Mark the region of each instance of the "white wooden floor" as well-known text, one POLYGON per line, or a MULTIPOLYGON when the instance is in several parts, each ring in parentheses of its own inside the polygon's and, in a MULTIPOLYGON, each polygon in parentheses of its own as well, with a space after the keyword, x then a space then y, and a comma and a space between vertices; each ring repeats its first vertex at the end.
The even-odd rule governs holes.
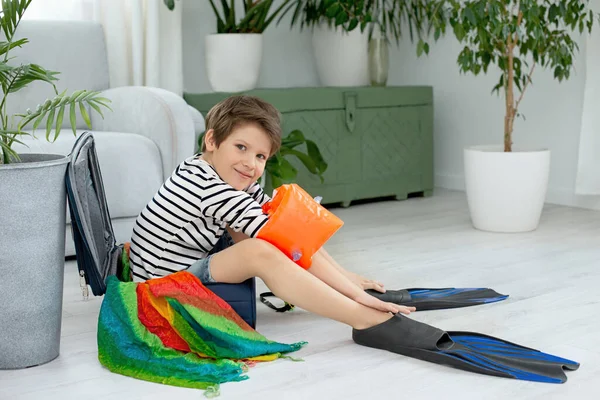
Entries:
MULTIPOLYGON (((568 382, 562 385, 535 383, 483 376, 356 345, 352 342, 350 327, 309 314, 301 309, 281 315, 258 303, 258 330, 268 338, 282 342, 309 341, 308 345, 291 356, 304 358, 304 363, 282 360, 261 364, 249 370, 249 380, 221 385, 221 398, 260 399, 363 399, 368 398, 455 399, 599 399, 600 351, 596 343, 600 330, 600 212, 547 205, 538 231, 525 234, 495 234, 475 231, 470 224, 463 192, 437 191, 432 198, 374 203, 333 210, 346 224, 326 247, 346 268, 382 280, 388 288, 486 286, 511 296, 504 302, 471 308, 414 313, 413 318, 447 330, 469 330, 488 334, 581 362, 580 370, 568 373, 568 382)), ((48 364, 26 370, 0 371, 0 399, 12 400, 23 399, 201 399, 202 392, 146 382, 114 374, 104 369, 97 360, 96 335, 97 319, 101 298, 82 301, 74 262, 68 262, 66 266, 61 356, 48 364)), ((260 282, 259 291, 267 289, 260 282)))

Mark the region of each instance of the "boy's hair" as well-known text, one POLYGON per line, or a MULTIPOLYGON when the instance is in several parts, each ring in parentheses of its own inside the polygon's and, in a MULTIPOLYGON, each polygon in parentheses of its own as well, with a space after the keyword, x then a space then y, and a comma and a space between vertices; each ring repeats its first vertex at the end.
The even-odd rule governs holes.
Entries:
MULTIPOLYGON (((276 153, 279 149, 281 145, 281 116, 278 110, 271 104, 257 97, 248 95, 237 95, 226 98, 211 108, 207 114, 205 120, 207 132, 210 128, 214 130, 213 138, 217 147, 232 133, 233 129, 241 124, 250 123, 256 123, 265 131, 271 143, 271 151, 269 157, 276 153)), ((201 149, 203 153, 206 149, 206 145, 203 139, 201 149)))

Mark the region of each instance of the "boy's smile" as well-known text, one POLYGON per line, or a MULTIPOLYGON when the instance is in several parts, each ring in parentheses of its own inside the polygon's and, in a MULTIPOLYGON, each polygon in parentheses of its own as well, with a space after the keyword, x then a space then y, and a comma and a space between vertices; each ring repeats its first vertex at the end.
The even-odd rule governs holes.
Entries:
POLYGON ((271 145, 267 135, 258 124, 246 123, 235 127, 227 138, 217 147, 213 136, 214 130, 207 131, 205 139, 206 150, 201 157, 212 165, 223 180, 237 190, 244 190, 259 179, 263 172, 270 154, 271 145))

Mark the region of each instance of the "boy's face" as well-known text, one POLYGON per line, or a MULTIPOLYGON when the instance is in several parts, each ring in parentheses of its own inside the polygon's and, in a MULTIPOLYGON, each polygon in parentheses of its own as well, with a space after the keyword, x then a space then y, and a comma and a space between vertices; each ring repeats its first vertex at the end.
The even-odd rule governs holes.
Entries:
POLYGON ((206 151, 203 156, 214 167, 221 178, 230 185, 237 190, 243 190, 258 180, 263 172, 270 153, 271 145, 268 136, 258 124, 249 123, 235 127, 229 136, 217 147, 214 142, 212 130, 207 131, 205 139, 206 143, 206 151))

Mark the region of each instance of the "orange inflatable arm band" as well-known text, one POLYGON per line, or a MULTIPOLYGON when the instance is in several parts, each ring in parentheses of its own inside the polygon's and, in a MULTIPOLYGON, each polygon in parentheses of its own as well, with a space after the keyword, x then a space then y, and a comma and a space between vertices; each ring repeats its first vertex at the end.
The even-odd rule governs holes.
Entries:
POLYGON ((316 201, 297 184, 287 184, 279 187, 271 200, 263 205, 263 212, 269 216, 269 220, 260 230, 257 237, 271 243, 304 269, 311 268, 313 254, 323 246, 332 235, 343 225, 343 221, 327 210, 316 201))

